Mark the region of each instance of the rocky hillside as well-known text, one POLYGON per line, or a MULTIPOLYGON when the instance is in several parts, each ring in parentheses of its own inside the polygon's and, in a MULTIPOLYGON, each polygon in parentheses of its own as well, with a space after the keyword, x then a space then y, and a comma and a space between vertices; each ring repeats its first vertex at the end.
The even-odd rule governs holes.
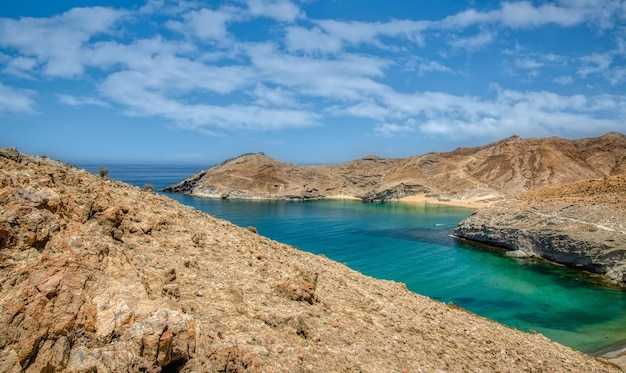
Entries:
POLYGON ((626 173, 626 136, 618 133, 609 133, 601 137, 576 140, 567 140, 559 138, 523 139, 516 136, 481 147, 460 149, 445 153, 433 153, 402 159, 388 159, 372 156, 338 165, 304 166, 282 163, 261 153, 243 155, 197 174, 166 190, 213 198, 251 198, 296 199, 341 198, 351 197, 371 201, 397 200, 408 196, 425 195, 445 200, 452 199, 460 201, 494 201, 540 187, 559 183, 626 173))
POLYGON ((510 249, 509 255, 542 257, 551 261, 605 275, 613 281, 626 285, 626 174, 567 183, 537 189, 521 194, 510 200, 481 209, 458 226, 454 233, 460 237, 510 249))
POLYGON ((542 372, 620 372, 616 366, 549 341, 542 336, 522 333, 448 305, 409 292, 402 284, 369 278, 329 260, 268 239, 148 191, 94 175, 59 162, 20 154, 13 150, 0 151, 0 370, 4 372, 160 372, 291 372, 324 371, 405 372, 465 371, 542 372))

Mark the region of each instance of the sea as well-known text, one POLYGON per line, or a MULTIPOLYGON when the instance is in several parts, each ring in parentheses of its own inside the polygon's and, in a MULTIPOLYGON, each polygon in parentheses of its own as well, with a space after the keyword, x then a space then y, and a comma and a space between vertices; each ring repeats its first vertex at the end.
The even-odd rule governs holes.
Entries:
MULTIPOLYGON (((473 213, 473 209, 430 204, 416 204, 400 202, 382 203, 362 203, 358 201, 318 201, 296 202, 204 199, 181 194, 159 192, 180 202, 243 227, 255 227, 260 234, 275 240, 295 246, 302 250, 328 257, 368 276, 405 283, 409 290, 442 302, 454 304, 482 316, 530 333, 540 333, 550 339, 585 353, 600 354, 626 346, 626 291, 613 287, 596 276, 538 260, 507 257, 502 250, 468 243, 452 238, 453 229, 459 222, 473 213)), ((108 168, 108 177, 142 187, 149 183, 156 190, 181 181, 209 166, 202 165, 103 165, 86 164, 78 166, 96 174, 100 166, 108 168)))

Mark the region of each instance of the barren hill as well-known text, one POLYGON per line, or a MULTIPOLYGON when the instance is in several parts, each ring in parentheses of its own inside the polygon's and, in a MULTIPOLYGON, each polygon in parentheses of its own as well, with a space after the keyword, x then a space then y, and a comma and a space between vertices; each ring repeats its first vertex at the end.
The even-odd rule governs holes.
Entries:
POLYGON ((601 137, 576 140, 567 140, 559 138, 523 139, 515 136, 484 146, 473 148, 463 148, 445 153, 433 153, 400 159, 388 159, 372 156, 337 165, 305 166, 282 163, 261 153, 243 155, 197 174, 166 190, 213 198, 257 198, 280 199, 357 198, 367 201, 383 200, 396 200, 415 195, 426 195, 442 199, 493 201, 539 187, 558 183, 618 174, 626 172, 626 136, 618 133, 609 133, 601 137))
MULTIPOLYGON (((448 305, 409 292, 402 284, 368 278, 340 264, 263 237, 140 188, 103 178, 49 159, 35 158, 9 150, 0 153, 0 370, 4 372, 112 372, 116 371, 139 372, 266 372, 351 371, 376 372, 494 371, 507 372, 619 372, 616 366, 549 341, 542 336, 522 333, 448 305)), ((382 160, 362 160, 380 164, 382 160)))
POLYGON ((472 240, 506 248, 514 256, 536 256, 573 267, 607 275, 611 280, 626 285, 626 174, 593 179, 560 184, 536 189, 519 195, 510 200, 481 209, 460 224, 455 232, 458 236, 472 240))

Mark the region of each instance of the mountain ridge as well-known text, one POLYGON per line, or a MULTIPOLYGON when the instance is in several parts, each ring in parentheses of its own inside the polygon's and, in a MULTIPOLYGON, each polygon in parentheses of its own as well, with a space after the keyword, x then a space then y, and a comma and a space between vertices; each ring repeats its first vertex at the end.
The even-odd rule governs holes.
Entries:
POLYGON ((405 158, 384 158, 372 155, 335 165, 304 166, 281 162, 262 153, 250 153, 228 160, 178 184, 166 187, 166 191, 178 192, 212 198, 253 198, 299 200, 333 198, 352 198, 367 201, 382 201, 397 200, 418 194, 427 195, 440 199, 475 200, 488 203, 547 185, 622 173, 626 173, 626 136, 616 132, 610 132, 600 137, 571 140, 555 137, 523 139, 517 135, 485 145, 471 148, 458 148, 449 152, 433 152, 405 158))

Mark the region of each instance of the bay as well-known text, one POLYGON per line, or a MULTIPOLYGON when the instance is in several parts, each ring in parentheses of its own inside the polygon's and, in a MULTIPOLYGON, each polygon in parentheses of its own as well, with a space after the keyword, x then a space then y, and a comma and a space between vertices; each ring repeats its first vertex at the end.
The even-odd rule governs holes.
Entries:
MULTIPOLYGON (((453 303, 480 315, 524 331, 541 333, 552 340, 587 353, 599 353, 613 348, 626 340, 626 292, 608 286, 595 276, 537 260, 509 258, 501 251, 459 241, 451 236, 454 227, 474 211, 470 209, 438 205, 401 203, 367 204, 351 201, 326 201, 304 202, 210 200, 183 195, 166 193, 170 197, 207 213, 230 221, 242 227, 254 226, 262 235, 316 254, 322 254, 368 276, 402 282, 412 291, 446 303, 453 303)), ((142 187, 146 184, 152 184, 157 190, 182 180, 207 167, 198 165, 108 165, 109 177, 142 187)), ((83 165, 85 169, 97 174, 99 166, 83 165)))

